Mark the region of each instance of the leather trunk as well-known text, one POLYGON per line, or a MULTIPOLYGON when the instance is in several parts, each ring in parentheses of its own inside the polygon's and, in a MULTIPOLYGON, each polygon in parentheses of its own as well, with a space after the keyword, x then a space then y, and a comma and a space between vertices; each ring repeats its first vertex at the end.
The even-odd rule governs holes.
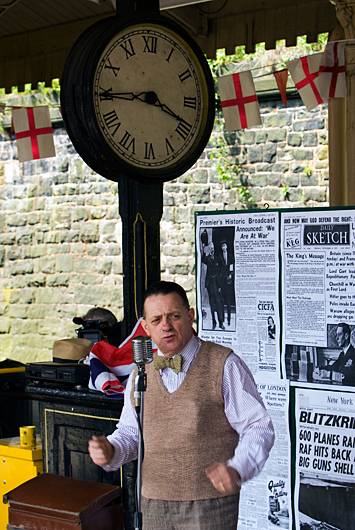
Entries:
POLYGON ((9 503, 9 530, 21 529, 26 530, 124 530, 121 499, 121 487, 90 481, 75 480, 70 478, 49 474, 42 474, 30 480, 7 493, 4 497, 4 501, 9 503))

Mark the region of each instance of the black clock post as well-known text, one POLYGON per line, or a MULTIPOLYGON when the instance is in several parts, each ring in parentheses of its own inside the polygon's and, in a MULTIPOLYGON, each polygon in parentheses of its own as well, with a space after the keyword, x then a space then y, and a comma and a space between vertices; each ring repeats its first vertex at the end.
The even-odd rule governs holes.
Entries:
MULTIPOLYGON (((159 0, 118 0, 117 15, 101 20, 82 33, 74 44, 66 62, 61 82, 61 109, 66 128, 76 150, 89 166, 104 177, 118 183, 120 216, 122 221, 122 251, 124 318, 122 324, 122 338, 126 337, 142 313, 143 295, 146 288, 160 279, 160 223, 163 211, 163 183, 178 177, 188 170, 197 160, 208 142, 213 127, 215 102, 214 85, 210 69, 202 51, 187 32, 172 20, 159 15, 159 0)), ((133 517, 138 522, 141 514, 136 513, 135 488, 136 471, 133 464, 124 465, 123 488, 127 530, 131 530, 133 517)))

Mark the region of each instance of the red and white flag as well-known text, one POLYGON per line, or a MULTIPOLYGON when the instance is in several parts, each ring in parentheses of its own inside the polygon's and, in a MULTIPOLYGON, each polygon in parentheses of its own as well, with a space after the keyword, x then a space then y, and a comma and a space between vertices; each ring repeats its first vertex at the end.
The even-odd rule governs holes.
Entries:
POLYGON ((30 107, 14 108, 12 112, 12 118, 18 151, 18 158, 20 162, 56 156, 53 137, 53 130, 51 124, 48 106, 39 106, 37 107, 30 107))
POLYGON ((225 121, 226 130, 233 131, 253 127, 261 124, 260 112, 253 79, 250 71, 236 73, 220 77, 218 81, 222 107, 225 121))
POLYGON ((320 65, 320 88, 323 99, 338 97, 346 97, 347 93, 346 82, 345 48, 345 41, 339 42, 329 42, 326 46, 320 65))
POLYGON ((325 101, 321 94, 319 77, 320 73, 320 65, 323 53, 318 53, 297 59, 288 63, 288 68, 291 76, 305 106, 310 110, 325 101))
MULTIPOLYGON (((129 374, 135 366, 132 340, 140 336, 147 336, 142 324, 142 317, 136 323, 130 335, 117 347, 110 344, 106 341, 102 340, 94 344, 88 357, 84 362, 90 366, 90 373, 89 388, 93 390, 98 390, 110 396, 114 396, 124 392, 129 374)), ((158 351, 156 346, 153 342, 152 347, 153 352, 158 351)))

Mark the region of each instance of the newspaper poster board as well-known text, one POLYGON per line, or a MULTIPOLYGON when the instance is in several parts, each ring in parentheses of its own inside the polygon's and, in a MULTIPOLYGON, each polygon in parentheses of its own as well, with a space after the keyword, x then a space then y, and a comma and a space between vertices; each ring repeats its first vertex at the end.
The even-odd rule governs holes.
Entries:
POLYGON ((281 286, 282 292, 282 361, 283 375, 292 381, 308 383, 313 387, 326 385, 330 388, 338 386, 353 388, 355 384, 355 216, 354 210, 330 210, 281 211, 281 252, 282 274, 281 286))
POLYGON ((279 309, 279 213, 270 211, 257 212, 203 213, 196 215, 196 249, 197 265, 196 269, 198 328, 198 335, 205 340, 211 340, 230 347, 247 361, 249 367, 254 374, 260 372, 271 373, 280 378, 280 355, 279 350, 280 332, 279 309))
POLYGON ((292 530, 292 503, 290 487, 290 449, 288 414, 289 398, 289 382, 285 380, 280 380, 261 373, 256 376, 257 386, 275 427, 275 442, 270 454, 269 458, 260 474, 252 480, 243 485, 240 496, 238 524, 238 530, 266 530, 287 529, 292 530))
POLYGON ((294 508, 296 529, 349 530, 354 527, 355 511, 355 395, 338 391, 303 388, 295 388, 296 443, 296 458, 294 508))
POLYGON ((253 373, 261 394, 274 422, 276 434, 281 433, 262 472, 242 488, 238 530, 280 527, 305 530, 349 530, 355 526, 355 226, 355 207, 337 208, 311 208, 270 211, 196 212, 196 280, 198 331, 201 338, 229 346, 242 357, 253 373), (287 382, 284 401, 280 390, 273 405, 265 385, 283 386, 287 382), (229 303, 222 294, 222 270, 225 265, 229 276, 229 303), (279 495, 279 487, 284 500, 291 499, 288 519, 286 507, 275 502, 279 495), (284 460, 288 443, 291 455, 289 468, 284 460), (272 406, 280 403, 279 418, 272 406), (285 420, 287 406, 292 422, 285 420), (277 487, 271 494, 267 484, 277 487), (222 297, 222 305, 217 295, 218 291, 222 297))

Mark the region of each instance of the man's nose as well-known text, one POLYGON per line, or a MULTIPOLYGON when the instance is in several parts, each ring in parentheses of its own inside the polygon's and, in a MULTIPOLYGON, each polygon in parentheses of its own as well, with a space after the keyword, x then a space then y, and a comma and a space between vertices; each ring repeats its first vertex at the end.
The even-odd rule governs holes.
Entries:
POLYGON ((162 321, 162 325, 163 329, 170 329, 171 327, 171 320, 168 315, 167 317, 163 317, 162 321))

